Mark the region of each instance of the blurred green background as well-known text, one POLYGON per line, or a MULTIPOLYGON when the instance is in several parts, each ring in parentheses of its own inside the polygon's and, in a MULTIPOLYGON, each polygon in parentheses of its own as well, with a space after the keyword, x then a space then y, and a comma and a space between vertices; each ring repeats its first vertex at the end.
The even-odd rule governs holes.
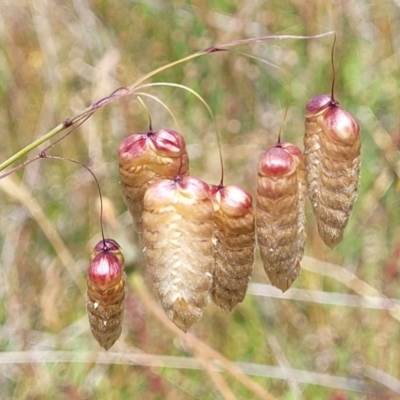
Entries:
MULTIPOLYGON (((378 297, 399 298, 400 223, 400 100, 398 84, 400 76, 400 1, 334 0, 206 1, 165 1, 91 0, 86 1, 6 0, 0 1, 0 162, 65 120, 121 86, 127 86, 151 70, 212 45, 239 39, 269 35, 311 35, 336 30, 336 98, 359 120, 362 131, 362 170, 359 197, 342 243, 331 251, 319 239, 314 218, 308 209, 308 236, 304 269, 285 299, 270 288, 258 256, 252 279, 253 285, 244 302, 230 315, 211 305, 189 332, 233 362, 241 362, 242 371, 275 399, 400 399, 400 306, 395 300, 379 301, 378 297)), ((142 294, 135 290, 135 277, 142 273, 146 284, 142 252, 121 195, 118 174, 117 151, 120 140, 132 133, 148 130, 147 112, 133 95, 103 107, 81 127, 49 152, 89 164, 100 181, 105 204, 105 232, 123 246, 130 283, 122 337, 107 354, 91 336, 85 310, 84 284, 91 250, 100 237, 98 192, 91 176, 75 164, 51 160, 36 162, 0 182, 0 397, 6 399, 235 399, 260 398, 233 373, 216 374, 202 356, 154 315, 142 294)), ((273 41, 236 47, 231 51, 206 55, 156 75, 151 82, 173 82, 190 87, 204 97, 214 113, 222 144, 226 184, 238 184, 255 194, 257 160, 265 149, 276 142, 286 107, 288 112, 282 136, 302 148, 305 104, 314 95, 330 92, 332 75, 330 57, 333 36, 318 39, 273 41)), ((170 87, 153 87, 145 91, 166 103, 179 122, 179 128, 164 107, 149 97, 142 97, 151 113, 153 129, 165 127, 180 130, 187 142, 192 174, 210 183, 218 183, 221 177, 214 122, 201 102, 188 92, 170 87)))

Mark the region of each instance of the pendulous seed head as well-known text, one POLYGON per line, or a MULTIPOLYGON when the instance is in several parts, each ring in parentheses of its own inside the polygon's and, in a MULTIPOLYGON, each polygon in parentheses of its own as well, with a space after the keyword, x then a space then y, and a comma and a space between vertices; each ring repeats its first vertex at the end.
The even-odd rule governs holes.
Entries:
POLYGON ((283 291, 288 290, 300 272, 300 262, 304 253, 305 237, 305 190, 303 160, 303 156, 299 148, 289 143, 278 143, 263 154, 260 160, 258 170, 256 218, 257 237, 264 268, 272 284, 283 291))
POLYGON ((213 285, 211 293, 212 299, 217 306, 229 312, 233 310, 236 305, 244 300, 248 284, 252 271, 254 260, 255 236, 255 218, 251 195, 243 189, 235 185, 226 186, 218 185, 210 185, 214 214, 215 237, 213 241, 214 245, 214 264, 213 285))
POLYGON ((201 318, 203 311, 207 305, 212 284, 213 262, 214 264, 213 241, 214 230, 213 217, 214 213, 210 195, 210 190, 207 184, 193 177, 188 176, 181 178, 160 180, 149 186, 144 196, 143 205, 143 239, 147 268, 152 278, 155 290, 167 315, 172 322, 184 331, 201 318))
POLYGON ((354 117, 340 106, 338 102, 329 95, 318 95, 309 100, 306 106, 305 114, 304 161, 308 194, 317 220, 319 234, 327 246, 333 249, 341 240, 355 201, 357 197, 357 190, 360 174, 360 159, 361 138, 359 125, 354 117))
POLYGON ((177 175, 184 176, 189 175, 189 162, 184 139, 178 132, 167 129, 162 129, 155 131, 151 131, 132 135, 122 141, 120 145, 118 153, 119 165, 119 172, 124 199, 129 211, 132 216, 137 232, 141 234, 142 226, 141 221, 143 209, 143 199, 147 188, 153 183, 161 179, 174 179, 177 175))
POLYGON ((125 300, 126 284, 125 286, 126 277, 124 271, 124 258, 121 252, 118 243, 112 239, 105 239, 96 244, 92 252, 87 281, 87 303, 86 305, 91 331, 94 337, 105 350, 108 350, 120 336, 122 329, 122 322, 125 300))

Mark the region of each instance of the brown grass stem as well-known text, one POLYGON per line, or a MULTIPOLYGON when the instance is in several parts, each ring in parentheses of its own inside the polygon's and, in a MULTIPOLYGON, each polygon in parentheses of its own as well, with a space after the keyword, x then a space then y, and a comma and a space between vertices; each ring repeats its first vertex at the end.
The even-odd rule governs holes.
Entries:
MULTIPOLYGON (((308 271, 332 278, 339 282, 340 282, 359 295, 366 299, 371 303, 380 304, 382 299, 387 300, 380 292, 341 266, 321 261, 310 257, 304 256, 302 264, 302 268, 308 271)), ((390 315, 395 319, 400 322, 400 305, 393 303, 393 307, 387 310, 390 315)))
POLYGON ((223 366, 225 370, 231 374, 240 382, 250 390, 258 397, 265 400, 271 400, 275 398, 258 384, 252 380, 239 368, 233 363, 220 354, 220 353, 213 349, 201 340, 189 333, 185 333, 175 326, 168 318, 163 311, 152 298, 142 278, 136 274, 128 281, 130 281, 132 288, 139 296, 149 311, 170 331, 188 344, 191 349, 195 348, 204 357, 217 360, 218 365, 223 366))

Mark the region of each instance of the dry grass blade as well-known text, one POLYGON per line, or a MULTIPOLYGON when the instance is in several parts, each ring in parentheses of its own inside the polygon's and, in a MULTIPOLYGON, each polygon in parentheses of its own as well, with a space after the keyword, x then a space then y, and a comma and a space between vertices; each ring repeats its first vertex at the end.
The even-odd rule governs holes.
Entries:
POLYGON ((197 358, 157 355, 138 353, 94 351, 81 351, 83 352, 66 351, 31 350, 33 351, 12 351, 0 353, 0 364, 40 363, 49 363, 53 362, 64 363, 71 363, 78 362, 105 364, 129 364, 156 367, 183 368, 190 369, 198 369, 202 368, 201 364, 197 358))
POLYGON ((206 344, 189 333, 184 333, 172 323, 169 320, 160 307, 154 301, 148 291, 143 281, 139 276, 135 275, 130 279, 130 283, 133 289, 139 296, 148 310, 152 312, 157 319, 169 330, 188 344, 191 349, 196 348, 196 353, 198 350, 200 356, 215 359, 218 363, 218 365, 222 366, 240 382, 250 390, 258 397, 265 400, 271 400, 275 398, 258 384, 245 375, 245 372, 235 364, 224 357, 218 352, 210 347, 206 344))
MULTIPOLYGON (((291 369, 291 374, 295 379, 298 382, 309 384, 318 385, 338 389, 372 394, 377 392, 376 387, 368 384, 361 379, 338 376, 315 372, 296 369, 291 369)), ((250 375, 259 376, 266 376, 277 379, 286 379, 287 377, 286 373, 282 373, 281 368, 273 366, 241 362, 235 363, 245 372, 250 375)))
POLYGON ((70 252, 54 226, 48 219, 37 201, 25 187, 22 183, 17 184, 14 179, 9 178, 7 179, 0 180, 0 189, 6 193, 12 198, 16 200, 24 206, 28 210, 32 217, 37 223, 54 248, 63 265, 67 269, 75 283, 82 293, 82 294, 86 294, 86 284, 76 267, 76 263, 70 252))
POLYGON ((211 379, 218 390, 221 394, 225 400, 236 400, 237 398, 233 392, 230 389, 227 383, 223 378, 220 371, 216 371, 213 365, 213 360, 208 360, 204 358, 196 351, 196 355, 202 366, 205 371, 211 379))
MULTIPOLYGON (((197 358, 146 354, 146 353, 90 351, 75 352, 71 351, 50 351, 46 350, 40 351, 34 350, 32 351, 12 351, 0 353, 0 365, 38 363, 81 363, 114 364, 146 366, 157 368, 196 369, 203 369, 208 360, 197 358)), ((360 379, 344 377, 296 369, 291 369, 290 374, 292 379, 299 383, 319 385, 337 389, 365 393, 377 393, 379 387, 367 383, 360 379)), ((243 362, 232 363, 234 368, 240 371, 237 380, 245 377, 252 382, 245 374, 255 376, 286 380, 289 373, 280 367, 243 362)), ((396 378, 389 376, 382 371, 371 367, 365 367, 364 375, 397 393, 399 389, 399 382, 396 378)), ((258 395, 262 399, 274 399, 261 386, 258 395), (267 394, 262 394, 261 390, 267 394)), ((221 368, 215 364, 209 364, 209 369, 215 373, 221 373, 221 368)))
POLYGON ((368 309, 391 311, 395 311, 400 306, 400 302, 398 299, 364 295, 364 296, 341 293, 313 290, 293 288, 290 291, 283 293, 272 286, 266 284, 256 283, 249 283, 248 294, 256 296, 275 298, 277 299, 309 302, 327 305, 341 306, 368 309))
POLYGON ((373 212, 376 207, 378 206, 381 199, 392 185, 394 180, 394 175, 388 168, 384 168, 376 179, 374 185, 370 191, 366 194, 362 203, 360 206, 360 215, 364 215, 364 225, 373 212))
POLYGON ((283 372, 286 376, 285 380, 287 381, 289 387, 292 392, 295 399, 300 400, 303 398, 302 393, 303 389, 296 380, 292 372, 292 369, 286 356, 276 337, 272 335, 267 335, 267 340, 270 347, 273 352, 276 359, 283 372))
POLYGON ((388 374, 383 371, 370 366, 364 366, 363 371, 363 375, 368 378, 373 380, 388 388, 394 392, 400 395, 400 380, 388 374))
MULTIPOLYGON (((342 283, 349 288, 372 303, 376 303, 379 304, 383 299, 388 300, 380 292, 342 267, 331 263, 320 261, 310 257, 303 257, 303 269, 322 275, 328 276, 342 283)), ((388 312, 392 317, 400 322, 400 305, 394 304, 392 309, 388 310, 388 312)))
POLYGON ((373 119, 374 125, 371 131, 372 133, 372 137, 377 146, 381 149, 386 160, 388 164, 392 166, 396 172, 397 175, 400 179, 400 154, 399 147, 395 145, 394 139, 384 128, 379 120, 374 115, 373 119))

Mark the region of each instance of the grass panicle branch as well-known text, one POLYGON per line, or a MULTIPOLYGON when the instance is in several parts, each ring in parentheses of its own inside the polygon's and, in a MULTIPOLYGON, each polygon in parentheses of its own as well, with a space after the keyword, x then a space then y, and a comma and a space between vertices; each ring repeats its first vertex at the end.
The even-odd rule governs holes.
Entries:
POLYGON ((296 40, 294 39, 307 40, 321 38, 332 34, 335 32, 328 32, 319 35, 309 36, 284 35, 282 36, 274 35, 230 42, 206 49, 160 67, 144 75, 131 85, 127 87, 118 88, 109 95, 95 102, 85 110, 78 114, 69 118, 41 137, 25 147, 0 164, 0 172, 42 144, 51 139, 62 131, 92 116, 94 112, 107 105, 123 97, 133 94, 140 89, 142 83, 161 72, 178 65, 187 62, 203 55, 226 50, 230 47, 261 42, 269 40, 283 40, 287 39, 296 40))

